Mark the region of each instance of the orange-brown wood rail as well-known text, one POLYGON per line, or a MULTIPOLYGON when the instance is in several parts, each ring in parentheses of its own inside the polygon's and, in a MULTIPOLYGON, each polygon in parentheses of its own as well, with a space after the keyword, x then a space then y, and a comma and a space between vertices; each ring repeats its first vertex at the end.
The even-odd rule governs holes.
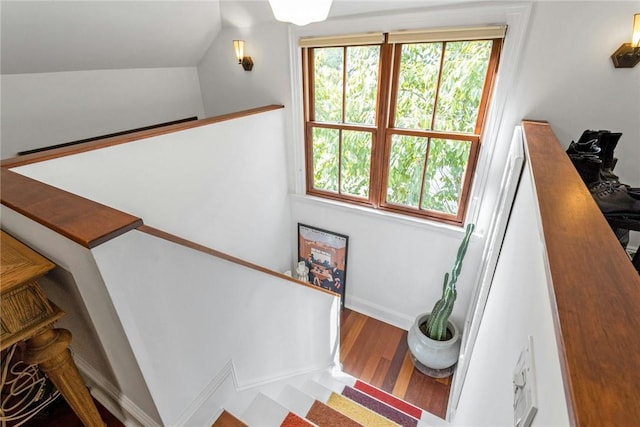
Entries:
POLYGON ((640 278, 598 207, 547 122, 523 121, 526 148, 536 190, 551 279, 549 288, 570 420, 572 424, 578 426, 637 426, 640 419, 640 278))
POLYGON ((152 129, 32 154, 9 159, 1 160, 0 165, 2 174, 0 178, 0 198, 2 204, 87 248, 92 248, 121 234, 142 225, 142 219, 10 171, 10 168, 52 159, 156 136, 284 108, 282 105, 269 105, 228 114, 152 129))

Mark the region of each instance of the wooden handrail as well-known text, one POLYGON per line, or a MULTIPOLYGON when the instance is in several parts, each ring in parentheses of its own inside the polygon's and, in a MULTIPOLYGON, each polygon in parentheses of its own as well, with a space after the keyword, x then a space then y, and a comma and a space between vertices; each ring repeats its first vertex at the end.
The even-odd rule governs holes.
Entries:
POLYGON ((124 135, 106 138, 77 145, 69 146, 7 159, 0 161, 0 167, 8 167, 10 168, 43 161, 116 145, 170 133, 207 125, 224 121, 284 108, 284 105, 267 105, 269 106, 260 107, 222 115, 213 117, 145 130, 124 135))
POLYGON ((613 232, 547 122, 523 121, 526 148, 537 196, 551 279, 549 289, 569 415, 573 426, 636 426, 640 417, 640 278, 613 232))
POLYGON ((142 225, 142 219, 57 188, 11 171, 6 168, 1 168, 1 198, 2 204, 87 248, 92 248, 130 230, 142 225))
POLYGON ((16 173, 9 170, 11 168, 111 146, 238 118, 284 108, 282 105, 270 105, 200 120, 192 121, 128 134, 8 159, 1 161, 0 201, 4 205, 68 238, 85 247, 92 248, 125 232, 138 227, 143 223, 142 219, 16 173))
POLYGON ((286 275, 250 262, 230 255, 220 251, 212 249, 180 237, 146 225, 140 225, 137 229, 142 232, 153 236, 206 254, 211 255, 248 268, 259 271, 266 274, 293 282, 297 284, 306 286, 315 290, 321 291, 331 295, 340 297, 340 295, 324 288, 307 283, 286 275))

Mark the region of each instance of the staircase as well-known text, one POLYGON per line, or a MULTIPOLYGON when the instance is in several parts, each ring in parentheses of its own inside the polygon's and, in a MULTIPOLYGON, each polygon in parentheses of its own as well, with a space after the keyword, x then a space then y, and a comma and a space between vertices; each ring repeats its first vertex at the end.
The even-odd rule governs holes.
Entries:
POLYGON ((255 394, 246 407, 240 407, 236 404, 234 410, 223 410, 211 427, 231 427, 240 426, 263 427, 303 427, 307 426, 330 427, 370 427, 405 427, 448 426, 447 422, 425 411, 390 394, 341 372, 328 370, 285 381, 255 394))

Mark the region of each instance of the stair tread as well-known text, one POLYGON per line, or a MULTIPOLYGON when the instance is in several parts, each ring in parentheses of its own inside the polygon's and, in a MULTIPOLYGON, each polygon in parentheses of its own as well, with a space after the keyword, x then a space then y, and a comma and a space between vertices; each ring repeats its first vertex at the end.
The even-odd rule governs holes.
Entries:
POLYGON ((343 390, 342 395, 363 406, 404 427, 416 427, 419 420, 391 406, 351 387, 345 386, 343 390))
POLYGON ((338 426, 343 427, 363 427, 361 424, 351 419, 343 414, 321 402, 316 399, 306 416, 307 419, 321 427, 334 427, 338 426))
POLYGON ((423 414, 423 410, 399 398, 360 380, 356 380, 354 384, 353 388, 387 404, 417 419, 421 419, 423 414))
POLYGON ((366 426, 387 427, 397 427, 398 424, 384 417, 370 409, 359 404, 342 395, 332 392, 326 404, 330 407, 338 411, 352 419, 366 426))
POLYGON ((292 412, 289 412, 286 417, 281 424, 280 427, 313 427, 316 425, 303 418, 299 416, 292 412))
POLYGON ((305 417, 316 399, 303 391, 291 385, 287 384, 281 391, 277 399, 280 403, 292 412, 300 416, 305 417))
POLYGON ((423 414, 422 410, 407 402, 372 386, 342 372, 336 373, 324 372, 316 379, 318 383, 335 392, 346 396, 357 403, 370 409, 401 425, 411 426, 415 426, 423 414), (362 390, 356 388, 360 382, 362 390))
POLYGON ((248 425, 243 422, 238 418, 229 412, 224 410, 212 425, 212 427, 248 427, 248 425))
POLYGON ((249 406, 242 415, 242 419, 251 426, 271 427, 279 427, 285 419, 289 412, 290 411, 269 397, 259 392, 249 406))

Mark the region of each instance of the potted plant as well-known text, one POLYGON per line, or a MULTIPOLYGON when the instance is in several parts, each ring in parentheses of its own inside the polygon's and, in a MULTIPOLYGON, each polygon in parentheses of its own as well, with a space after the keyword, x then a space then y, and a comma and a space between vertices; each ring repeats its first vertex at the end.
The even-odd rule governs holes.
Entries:
POLYGON ((432 311, 418 315, 408 334, 408 345, 414 364, 418 370, 432 377, 441 378, 451 375, 458 359, 460 348, 460 332, 453 322, 449 320, 457 296, 456 285, 462 266, 462 262, 466 252, 471 235, 474 229, 474 224, 467 224, 466 233, 458 250, 457 255, 451 274, 445 273, 442 293, 442 297, 437 301, 432 311))

